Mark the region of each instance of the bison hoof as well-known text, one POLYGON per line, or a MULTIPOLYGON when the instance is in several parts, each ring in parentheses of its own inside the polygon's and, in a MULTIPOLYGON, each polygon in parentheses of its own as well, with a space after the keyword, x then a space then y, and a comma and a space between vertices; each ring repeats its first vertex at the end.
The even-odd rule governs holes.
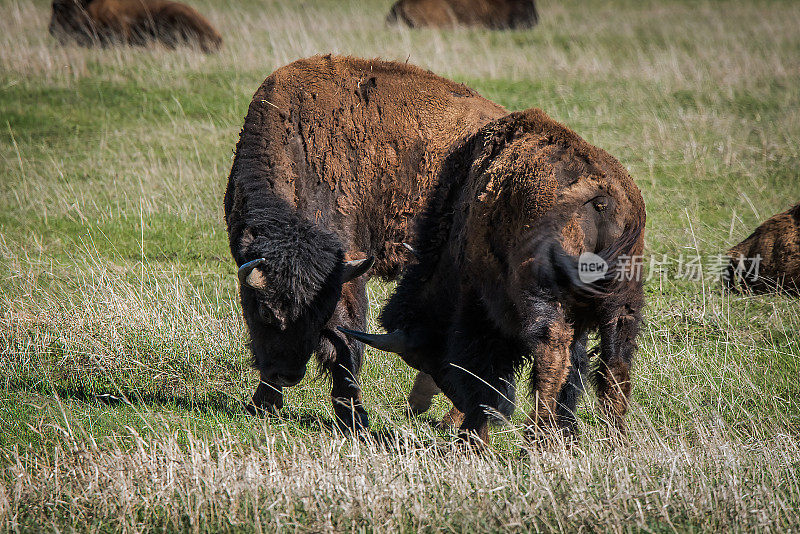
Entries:
POLYGON ((347 406, 340 404, 334 405, 335 423, 335 427, 346 435, 352 432, 357 432, 369 429, 369 421, 367 413, 361 405, 352 406, 347 406))
POLYGON ((571 449, 579 443, 579 437, 577 429, 569 426, 550 426, 538 427, 534 425, 529 425, 525 432, 525 441, 527 446, 542 450, 571 449))
POLYGON ((245 408, 246 412, 253 416, 258 417, 263 417, 271 415, 277 415, 278 411, 281 408, 275 405, 269 404, 258 406, 251 403, 246 403, 245 408))
POLYGON ((623 421, 616 421, 615 424, 608 426, 609 443, 613 447, 623 447, 629 444, 627 429, 623 421))
POLYGON ((459 429, 456 444, 458 448, 465 451, 481 452, 490 448, 489 445, 488 433, 484 433, 482 434, 473 430, 467 431, 469 430, 459 429))
POLYGON ((456 428, 460 427, 464 420, 464 414, 454 407, 451 408, 451 409, 442 419, 436 426, 441 430, 448 430, 452 428, 456 428))

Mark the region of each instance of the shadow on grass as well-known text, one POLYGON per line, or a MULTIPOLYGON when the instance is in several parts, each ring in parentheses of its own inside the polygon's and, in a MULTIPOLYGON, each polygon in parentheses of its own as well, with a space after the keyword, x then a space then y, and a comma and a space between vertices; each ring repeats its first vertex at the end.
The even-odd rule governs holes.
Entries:
POLYGON ((113 394, 90 392, 83 388, 59 387, 54 390, 42 393, 51 395, 55 393, 61 398, 74 400, 87 403, 96 403, 115 407, 126 406, 135 408, 147 406, 177 409, 193 412, 199 412, 206 415, 221 414, 232 417, 245 415, 244 404, 228 395, 221 393, 206 394, 201 398, 190 398, 153 392, 131 391, 119 391, 113 394))
MULTIPOLYGON (((113 408, 130 408, 134 409, 151 408, 183 411, 210 416, 222 415, 229 419, 242 421, 249 420, 266 422, 271 426, 290 425, 302 431, 330 433, 339 436, 350 437, 373 444, 387 452, 399 452, 419 448, 430 448, 435 439, 426 439, 401 427, 384 427, 376 430, 368 429, 353 431, 335 421, 324 412, 286 406, 276 413, 265 412, 258 414, 250 413, 246 408, 246 403, 229 395, 219 392, 205 395, 201 398, 190 398, 153 392, 131 391, 119 391, 114 394, 92 392, 82 388, 60 387, 54 390, 39 391, 40 394, 49 395, 57 394, 61 399, 68 399, 89 404, 104 405, 113 408)), ((443 431, 437 420, 428 416, 415 416, 416 421, 435 430, 437 435, 442 435, 443 431)))
POLYGON ((147 392, 122 392, 115 394, 103 394, 89 393, 84 390, 60 388, 57 392, 59 396, 87 403, 97 403, 112 407, 154 407, 168 409, 176 409, 208 415, 223 415, 229 418, 244 420, 249 419, 266 421, 272 424, 288 423, 303 430, 316 431, 341 432, 338 427, 331 419, 320 413, 304 409, 284 408, 277 413, 252 414, 246 408, 247 403, 222 393, 207 396, 202 399, 189 399, 181 397, 147 392))

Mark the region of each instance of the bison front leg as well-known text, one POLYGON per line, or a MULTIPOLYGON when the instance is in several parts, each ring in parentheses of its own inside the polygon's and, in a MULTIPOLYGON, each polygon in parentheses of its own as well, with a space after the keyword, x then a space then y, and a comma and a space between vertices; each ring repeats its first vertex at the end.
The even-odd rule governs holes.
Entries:
MULTIPOLYGON (((408 411, 410 415, 415 416, 426 412, 431 406, 433 397, 441 391, 429 374, 420 371, 417 375, 413 386, 408 398, 408 411)), ((437 426, 442 429, 447 429, 453 427, 460 427, 464 420, 464 414, 454 406, 442 419, 437 426)))
POLYGON ((420 371, 417 375, 411 391, 408 397, 408 410, 409 414, 415 416, 425 413, 431 406, 433 397, 441 391, 430 375, 424 372, 420 371))
POLYGON ((577 403, 584 390, 584 378, 588 361, 586 346, 588 339, 587 333, 583 333, 575 337, 570 348, 570 366, 567 379, 558 397, 557 406, 558 425, 568 437, 577 437, 578 432, 577 409, 577 403))
POLYGON ((530 379, 534 406, 528 417, 527 424, 529 437, 538 440, 559 429, 559 409, 557 401, 567 380, 570 368, 570 348, 573 336, 573 329, 566 323, 560 308, 554 311, 555 319, 544 323, 544 328, 537 327, 536 330, 542 329, 542 335, 538 342, 534 341, 533 352, 534 359, 530 379))
POLYGON ((368 416, 363 406, 360 386, 357 381, 357 376, 359 372, 362 348, 357 354, 355 348, 348 346, 351 356, 347 358, 341 358, 331 371, 333 384, 332 389, 332 399, 336 426, 347 431, 356 431, 368 428, 369 424, 368 416))
MULTIPOLYGON (((515 393, 514 371, 511 362, 496 361, 484 366, 467 366, 457 365, 452 376, 456 377, 460 374, 461 378, 455 378, 453 386, 458 393, 452 393, 454 406, 441 422, 442 427, 460 423, 459 434, 463 440, 488 443, 488 427, 489 419, 502 420, 509 418, 514 411, 515 393)), ((484 353, 484 357, 491 358, 488 354, 484 353)), ((488 346, 497 344, 489 342, 488 346)))
POLYGON ((519 346, 496 331, 488 319, 479 301, 461 309, 457 320, 450 332, 447 353, 438 382, 443 391, 454 404, 454 409, 448 415, 456 422, 461 419, 460 434, 464 440, 488 443, 488 428, 489 416, 508 419, 515 408, 515 392, 514 369, 520 358, 519 346))
POLYGON ((341 326, 352 329, 364 330, 366 323, 367 298, 365 289, 366 280, 356 279, 344 285, 341 299, 328 328, 323 331, 323 337, 330 343, 329 350, 320 351, 321 364, 329 372, 332 382, 332 399, 335 423, 339 428, 348 431, 369 428, 368 416, 363 406, 360 386, 358 382, 358 375, 361 368, 364 346, 356 340, 346 340, 334 327, 341 326))
POLYGON ((624 435, 626 431, 624 420, 627 409, 631 391, 631 367, 633 356, 637 347, 636 340, 640 324, 640 319, 638 313, 623 313, 608 321, 600 328, 601 344, 600 358, 594 373, 594 380, 596 387, 600 410, 613 429, 624 435))
POLYGON ((267 379, 263 371, 260 374, 260 382, 253 396, 251 404, 246 405, 246 410, 253 415, 263 415, 267 413, 274 414, 283 407, 283 400, 282 387, 270 383, 267 379))

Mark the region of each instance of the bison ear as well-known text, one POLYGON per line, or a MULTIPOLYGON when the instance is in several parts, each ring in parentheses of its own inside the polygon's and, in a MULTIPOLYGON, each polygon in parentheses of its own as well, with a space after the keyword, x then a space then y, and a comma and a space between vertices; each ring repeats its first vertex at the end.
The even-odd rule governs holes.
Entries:
POLYGON ((258 290, 262 290, 266 288, 267 284, 267 279, 263 272, 257 269, 257 267, 267 262, 266 258, 259 258, 245 263, 241 265, 238 271, 238 276, 241 286, 246 286, 258 290))
POLYGON ((369 258, 344 262, 344 267, 342 279, 342 283, 346 283, 366 273, 371 268, 375 261, 374 256, 370 256, 369 258))

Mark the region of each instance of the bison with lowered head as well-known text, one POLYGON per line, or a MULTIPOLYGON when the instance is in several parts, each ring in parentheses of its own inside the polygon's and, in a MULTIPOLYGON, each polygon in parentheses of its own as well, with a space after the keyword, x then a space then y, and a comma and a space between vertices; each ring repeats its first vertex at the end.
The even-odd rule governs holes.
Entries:
MULTIPOLYGON (((624 257, 642 254, 645 208, 640 192, 623 166, 610 155, 588 143, 537 109, 510 114, 489 124, 460 144, 446 159, 414 240, 419 262, 408 267, 379 319, 390 334, 374 335, 348 331, 349 335, 378 348, 396 352, 410 365, 427 374, 463 414, 462 433, 487 440, 487 411, 509 416, 514 408, 516 372, 529 362, 534 405, 528 424, 536 436, 544 429, 560 429, 568 434, 576 431, 575 409, 588 363, 587 336, 598 330, 601 350, 593 375, 602 410, 621 432, 631 387, 630 371, 643 304, 642 280, 621 268, 624 257), (610 267, 598 280, 583 280, 578 271, 579 261, 590 253, 610 267)), ((419 380, 415 389, 432 396, 436 391, 419 380)))
POLYGON ((538 21, 538 14, 533 0, 398 0, 392 7, 387 17, 387 23, 392 24, 399 23, 411 27, 434 27, 445 28, 459 26, 477 26, 492 29, 517 29, 534 27, 538 21))
POLYGON ((746 239, 728 251, 730 259, 727 269, 723 276, 724 281, 728 288, 735 290, 742 289, 759 293, 780 290, 796 295, 800 294, 800 203, 785 212, 775 215, 763 223, 746 239))
POLYGON ((53 0, 49 32, 62 43, 73 41, 82 46, 105 46, 116 43, 143 45, 156 40, 170 47, 180 44, 196 44, 205 52, 215 51, 221 46, 222 38, 214 27, 194 9, 182 3, 166 0, 53 0))
POLYGON ((319 55, 276 70, 255 93, 244 123, 229 178, 224 204, 231 252, 239 268, 241 302, 251 341, 254 366, 260 371, 261 381, 253 397, 251 410, 279 408, 282 404, 282 388, 298 384, 313 353, 332 381, 332 396, 337 421, 356 428, 368 425, 357 380, 364 346, 341 335, 336 326, 364 329, 367 306, 365 273, 374 262, 371 273, 388 279, 397 275, 410 254, 401 244, 409 239, 409 226, 433 185, 449 146, 507 112, 469 89, 412 66, 383 61, 319 55))

